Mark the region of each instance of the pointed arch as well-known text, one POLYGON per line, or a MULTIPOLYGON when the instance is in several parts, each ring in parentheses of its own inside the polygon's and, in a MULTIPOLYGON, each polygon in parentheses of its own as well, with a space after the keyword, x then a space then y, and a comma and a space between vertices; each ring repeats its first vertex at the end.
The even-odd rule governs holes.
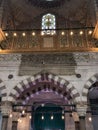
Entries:
POLYGON ((89 88, 97 81, 98 81, 98 73, 94 74, 91 78, 88 79, 83 88, 82 97, 83 102, 86 104, 87 104, 87 96, 89 88))
POLYGON ((9 99, 12 101, 18 100, 16 99, 19 98, 24 91, 28 92, 26 91, 26 90, 31 89, 30 91, 31 92, 26 94, 28 95, 25 95, 25 99, 26 97, 28 101, 29 99, 27 98, 29 97, 27 96, 32 97, 31 90, 33 94, 37 94, 39 91, 47 89, 56 91, 58 93, 63 97, 67 97, 70 101, 70 95, 72 100, 73 98, 73 102, 77 103, 80 102, 80 95, 74 86, 68 81, 59 77, 60 76, 55 75, 51 73, 41 73, 36 75, 35 75, 24 80, 19 83, 14 87, 9 96, 9 99), (52 83, 53 85, 48 86, 50 85, 45 86, 43 85, 41 86, 40 84, 40 87, 37 87, 36 84, 41 83, 45 83, 43 82, 48 83, 52 83), (58 86, 60 87, 57 87, 58 86))

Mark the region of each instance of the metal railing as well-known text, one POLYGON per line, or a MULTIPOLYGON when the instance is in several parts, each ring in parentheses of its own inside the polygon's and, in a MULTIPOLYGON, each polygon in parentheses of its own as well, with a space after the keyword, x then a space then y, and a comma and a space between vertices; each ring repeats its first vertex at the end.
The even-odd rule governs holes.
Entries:
MULTIPOLYGON (((5 30, 3 31, 4 35, 3 36, 3 40, 1 40, 0 46, 2 51, 0 51, 5 53, 14 52, 52 52, 67 52, 72 51, 70 52, 79 51, 96 51, 98 50, 97 39, 96 41, 93 37, 92 39, 93 29, 94 28, 86 28, 82 29, 78 28, 79 29, 76 28, 72 29, 67 29, 63 30, 61 29, 55 30, 55 32, 50 34, 49 32, 47 33, 48 30, 37 30, 39 29, 33 30, 5 30)), ((54 32, 54 30, 50 30, 50 31, 52 31, 54 32)))

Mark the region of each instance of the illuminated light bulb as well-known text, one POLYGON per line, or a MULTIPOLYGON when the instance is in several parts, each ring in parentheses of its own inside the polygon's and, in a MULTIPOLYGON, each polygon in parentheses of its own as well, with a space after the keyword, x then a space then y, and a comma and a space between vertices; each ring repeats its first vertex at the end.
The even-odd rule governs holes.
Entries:
POLYGON ((70 35, 73 35, 73 32, 71 30, 70 35))
POLYGON ((10 114, 9 117, 12 118, 12 114, 10 114))
POLYGON ((92 33, 91 29, 88 33, 90 36, 92 33))
POLYGON ((23 116, 25 114, 25 110, 23 110, 22 112, 23 116))
POLYGON ((29 119, 31 119, 32 118, 30 114, 29 119))
POLYGON ((53 114, 51 117, 51 120, 53 120, 54 116, 53 118, 53 114))
POLYGON ((32 36, 35 36, 35 32, 32 32, 32 36))
POLYGON ((23 33, 22 32, 22 36, 25 36, 27 34, 23 33))
POLYGON ((90 117, 88 118, 91 123, 92 119, 92 118, 90 117))
POLYGON ((17 36, 17 33, 14 33, 13 36, 17 36))
POLYGON ((64 115, 62 115, 62 120, 64 120, 64 115))
POLYGON ((5 33, 6 38, 8 35, 8 33, 5 33))
POLYGON ((84 34, 83 33, 83 31, 80 31, 80 35, 84 34))
POLYGON ((61 35, 65 35, 65 32, 62 32, 61 35))
POLYGON ((44 116, 42 115, 41 119, 44 120, 44 116))

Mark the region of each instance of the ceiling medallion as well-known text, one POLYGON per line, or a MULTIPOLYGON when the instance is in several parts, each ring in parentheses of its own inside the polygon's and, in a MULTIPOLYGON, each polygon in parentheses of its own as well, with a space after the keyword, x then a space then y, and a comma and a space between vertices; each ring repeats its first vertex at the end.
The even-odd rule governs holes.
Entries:
POLYGON ((43 8, 49 8, 58 7, 64 4, 65 0, 28 0, 32 5, 43 8))

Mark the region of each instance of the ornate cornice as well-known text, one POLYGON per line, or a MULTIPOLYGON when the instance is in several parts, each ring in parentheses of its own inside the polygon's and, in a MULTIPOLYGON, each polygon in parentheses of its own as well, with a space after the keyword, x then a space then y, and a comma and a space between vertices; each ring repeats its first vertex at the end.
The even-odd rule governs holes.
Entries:
POLYGON ((53 65, 53 64, 60 65, 77 65, 78 61, 80 63, 88 62, 86 63, 96 62, 97 64, 98 60, 98 53, 80 53, 76 52, 78 53, 58 53, 54 54, 56 53, 50 54, 52 53, 46 54, 1 54, 0 57, 0 65, 3 61, 4 64, 4 62, 6 63, 11 62, 15 63, 13 62, 20 62, 24 64, 25 65, 31 64, 32 65, 44 64, 48 64, 53 65))

